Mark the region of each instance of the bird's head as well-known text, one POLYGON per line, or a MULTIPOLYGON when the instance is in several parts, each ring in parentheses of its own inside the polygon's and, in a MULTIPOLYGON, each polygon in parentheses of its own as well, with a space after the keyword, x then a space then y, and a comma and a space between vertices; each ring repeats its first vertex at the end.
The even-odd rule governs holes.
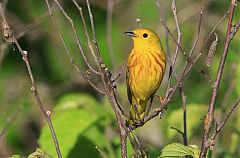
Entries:
POLYGON ((134 45, 134 48, 145 48, 154 46, 158 46, 162 47, 161 46, 160 40, 156 33, 149 29, 145 28, 138 28, 133 31, 129 32, 125 32, 125 36, 126 35, 130 37, 132 37, 134 45))

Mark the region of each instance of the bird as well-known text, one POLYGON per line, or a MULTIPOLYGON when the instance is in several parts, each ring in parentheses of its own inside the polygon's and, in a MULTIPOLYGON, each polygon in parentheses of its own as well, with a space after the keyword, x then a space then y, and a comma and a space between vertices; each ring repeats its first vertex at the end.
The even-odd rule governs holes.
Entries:
POLYGON ((124 34, 132 38, 133 43, 133 47, 128 57, 127 67, 126 72, 126 79, 127 91, 128 99, 130 103, 129 124, 139 124, 143 123, 146 112, 146 108, 149 100, 153 101, 152 100, 162 81, 165 72, 166 62, 165 52, 164 51, 160 39, 156 33, 150 29, 146 28, 138 28, 134 30, 129 32, 124 32, 124 34))

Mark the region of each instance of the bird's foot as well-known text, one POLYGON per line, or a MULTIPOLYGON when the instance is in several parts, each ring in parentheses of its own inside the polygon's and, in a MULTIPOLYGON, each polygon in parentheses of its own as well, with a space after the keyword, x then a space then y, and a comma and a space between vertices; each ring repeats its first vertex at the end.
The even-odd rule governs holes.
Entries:
POLYGON ((138 120, 134 120, 134 122, 133 122, 135 126, 142 126, 144 124, 144 120, 142 119, 136 119, 138 120))

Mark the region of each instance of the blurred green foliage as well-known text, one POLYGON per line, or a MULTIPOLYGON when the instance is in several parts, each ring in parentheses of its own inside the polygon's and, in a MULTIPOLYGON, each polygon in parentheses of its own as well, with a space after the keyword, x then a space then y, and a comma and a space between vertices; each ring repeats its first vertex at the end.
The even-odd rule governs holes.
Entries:
MULTIPOLYGON (((61 149, 64 158, 87 157, 102 157, 96 146, 109 157, 114 158, 120 157, 120 145, 117 127, 114 114, 107 99, 98 94, 82 79, 72 66, 56 31, 51 22, 45 2, 40 0, 26 0, 22 3, 13 0, 9 0, 6 9, 7 19, 11 26, 21 45, 29 54, 29 58, 41 98, 46 108, 52 112, 51 116, 61 149)), ((30 91, 30 82, 23 60, 14 45, 6 44, 1 38, 0 62, 0 132, 6 130, 0 138, 0 157, 4 158, 16 154, 26 157, 35 151, 37 147, 56 158, 56 153, 48 127, 30 91)), ((151 28, 157 32, 161 39, 164 48, 166 51, 166 32, 158 19, 164 19, 173 33, 177 36, 174 18, 171 11, 171 1, 153 0, 125 0, 115 1, 113 12, 112 26, 113 62, 110 56, 106 39, 107 29, 106 25, 107 7, 107 1, 92 0, 91 2, 97 38, 103 60, 115 76, 125 64, 131 48, 131 40, 123 35, 123 32, 132 30, 138 26, 135 21, 139 17, 143 26, 151 28), (160 6, 155 5, 158 1, 160 6)), ((154 119, 136 131, 142 145, 148 149, 150 157, 158 157, 163 146, 175 142, 182 143, 182 136, 170 127, 175 127, 183 131, 182 110, 182 103, 180 95, 176 93, 164 114, 163 119, 154 119)), ((194 68, 184 83, 184 90, 187 97, 187 128, 189 144, 201 145, 203 120, 210 99, 211 85, 199 72, 198 68, 194 68)), ((206 2, 203 17, 200 38, 196 49, 195 56, 203 47, 203 55, 196 67, 203 68, 214 80, 223 49, 227 22, 227 18, 219 26, 216 31, 219 39, 216 52, 213 57, 211 68, 205 67, 208 49, 214 39, 213 35, 205 47, 203 45, 208 34, 217 22, 226 12, 230 1, 222 1, 212 0, 206 2)), ((240 61, 239 57, 240 47, 240 33, 238 32, 232 41, 219 91, 216 106, 215 123, 219 122, 223 114, 240 94, 240 61), (229 98, 225 95, 230 92, 229 98)), ((186 53, 190 51, 196 35, 200 13, 203 3, 195 0, 182 0, 180 4, 177 0, 177 7, 182 37, 182 46, 186 53)), ((237 108, 217 140, 215 149, 212 153, 212 157, 222 158, 229 157, 235 158, 240 156, 240 110, 237 108)), ((67 46, 75 61, 84 73, 87 69, 78 48, 70 25, 60 11, 54 6, 54 15, 58 28, 62 33, 67 46)), ((91 64, 94 65, 87 43, 78 11, 72 2, 65 0, 60 3, 73 20, 75 25, 85 53, 91 64)), ((117 83, 119 94, 118 98, 125 111, 129 111, 124 74, 117 83)), ((180 52, 176 67, 177 73, 181 74, 186 61, 180 52)), ((157 94, 162 96, 167 88, 168 65, 164 80, 157 94)), ((91 31, 86 4, 79 1, 83 9, 89 32, 91 31)), ((167 55, 173 56, 176 46, 169 37, 169 51, 167 55)), ((238 5, 235 12, 234 23, 240 20, 240 9, 238 5)), ((128 143, 129 156, 134 153, 129 141, 128 143)), ((92 74, 91 79, 100 86, 99 80, 92 74)), ((154 107, 160 104, 155 100, 154 107)), ((176 83, 174 78, 172 84, 176 83)))
POLYGON ((197 147, 199 146, 193 145, 185 146, 185 145, 178 143, 173 143, 168 145, 163 148, 159 157, 160 158, 170 158, 177 157, 190 156, 194 158, 199 158, 200 152, 199 148, 197 147))

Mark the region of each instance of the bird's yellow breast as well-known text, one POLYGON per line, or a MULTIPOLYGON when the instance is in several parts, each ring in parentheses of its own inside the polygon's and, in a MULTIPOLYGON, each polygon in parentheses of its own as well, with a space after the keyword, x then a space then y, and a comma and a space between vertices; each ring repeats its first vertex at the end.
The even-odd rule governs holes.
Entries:
POLYGON ((128 83, 130 87, 132 94, 135 99, 144 100, 148 100, 156 91, 159 87, 162 80, 165 69, 165 56, 158 50, 149 48, 147 49, 133 49, 128 59, 128 66, 129 78, 128 83))
POLYGON ((133 48, 130 54, 128 59, 127 74, 127 86, 128 98, 130 102, 131 106, 130 111, 130 119, 134 122, 138 122, 138 119, 143 120, 145 116, 145 113, 148 100, 153 97, 153 96, 159 87, 161 83, 164 74, 165 68, 165 57, 163 49, 159 38, 155 32, 149 29, 145 28, 138 28, 133 31, 125 32, 126 35, 131 37, 133 41, 133 48))

